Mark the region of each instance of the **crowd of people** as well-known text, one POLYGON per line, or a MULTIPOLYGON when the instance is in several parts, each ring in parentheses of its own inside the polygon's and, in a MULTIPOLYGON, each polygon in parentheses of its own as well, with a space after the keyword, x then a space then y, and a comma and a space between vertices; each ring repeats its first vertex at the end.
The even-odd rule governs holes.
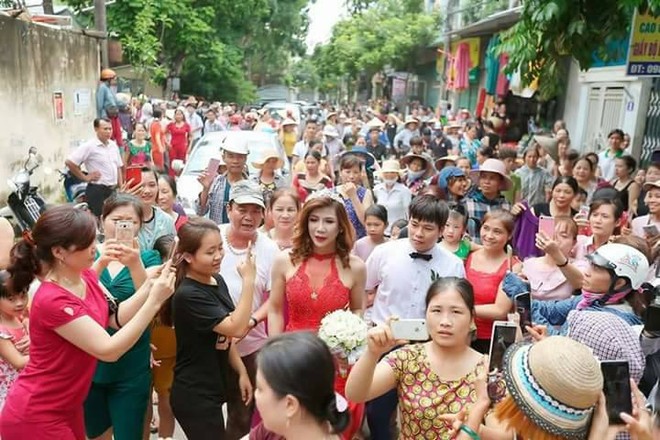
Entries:
MULTIPOLYGON (((385 104, 356 115, 355 109, 324 107, 319 115, 307 115, 304 121, 221 105, 204 107, 191 98, 181 103, 167 124, 156 104, 137 102, 118 112, 102 101, 93 139, 74 150, 65 162, 74 175, 87 183, 87 209, 69 205, 51 206, 22 238, 14 242, 11 229, 0 227, 0 437, 4 440, 144 439, 156 431, 161 439, 172 438, 176 420, 189 439, 470 439, 653 439, 660 434, 653 426, 658 369, 655 299, 657 240, 660 235, 660 161, 638 170, 621 129, 610 132, 608 147, 598 154, 575 152, 562 120, 551 131, 514 146, 502 143, 508 122, 505 106, 499 104, 488 118, 475 118, 467 112, 436 114, 420 107, 403 116, 385 104), (215 159, 218 173, 200 172, 196 215, 187 215, 178 202, 174 159, 185 160, 204 133, 235 128, 273 132, 280 140, 290 164, 272 152, 263 153, 252 176, 247 171, 248 145, 239 138, 225 143, 215 159), (349 366, 316 335, 326 314, 344 309, 362 317, 369 325, 364 354, 349 366), (631 382, 631 409, 616 426, 607 410, 599 361, 627 361, 631 382), (499 370, 491 372, 488 355, 497 321, 516 322, 517 342, 509 347, 499 370), (428 339, 413 342, 394 337, 396 320, 424 320, 428 339), (530 292, 531 325, 522 326, 516 296, 530 292), (131 114, 129 140, 123 142, 121 111, 131 114)), ((103 71, 104 99, 113 100, 111 72, 103 71)))

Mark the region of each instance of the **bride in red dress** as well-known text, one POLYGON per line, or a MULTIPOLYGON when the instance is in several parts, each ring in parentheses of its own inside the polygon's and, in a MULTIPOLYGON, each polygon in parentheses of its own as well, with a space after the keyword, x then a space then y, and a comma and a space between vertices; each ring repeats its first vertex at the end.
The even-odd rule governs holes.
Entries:
MULTIPOLYGON (((354 313, 361 315, 365 304, 366 267, 360 258, 351 254, 355 235, 341 199, 329 192, 321 191, 308 198, 300 214, 294 234, 292 250, 280 252, 272 265, 272 278, 268 318, 269 336, 291 331, 308 330, 317 332, 323 317, 336 310, 349 309, 354 313), (284 312, 285 308, 289 316, 285 327, 284 312)), ((360 430, 364 406, 351 404, 351 424, 341 437, 350 440, 360 430)), ((337 375, 335 383, 336 391, 343 395, 346 378, 337 375)))

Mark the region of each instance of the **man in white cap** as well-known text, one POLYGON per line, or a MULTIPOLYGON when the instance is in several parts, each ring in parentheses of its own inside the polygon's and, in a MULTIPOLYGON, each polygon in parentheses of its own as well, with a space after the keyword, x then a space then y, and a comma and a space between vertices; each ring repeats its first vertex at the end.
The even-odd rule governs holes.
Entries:
POLYGON ((405 121, 403 130, 402 130, 395 136, 392 147, 395 152, 400 155, 406 154, 410 149, 410 140, 415 136, 419 136, 419 130, 418 132, 419 122, 417 119, 412 117, 408 117, 405 121))
POLYGON ((209 174, 205 171, 200 174, 198 180, 202 186, 202 190, 195 204, 197 215, 203 216, 208 213, 210 219, 219 224, 225 224, 229 222, 227 212, 227 208, 229 197, 231 187, 236 183, 246 179, 245 169, 248 152, 247 141, 235 139, 231 141, 225 141, 222 148, 222 157, 228 170, 223 174, 209 174))
POLYGON ((323 135, 325 139, 324 145, 328 153, 328 156, 331 158, 334 170, 339 170, 338 163, 340 153, 344 151, 345 148, 342 142, 339 138, 339 134, 337 130, 334 126, 330 125, 326 125, 323 130, 323 135))
MULTIPOLYGON (((253 387, 255 387, 256 365, 257 354, 267 340, 265 320, 267 316, 268 299, 271 288, 271 268, 275 256, 279 251, 278 245, 258 230, 264 218, 265 204, 262 191, 258 184, 247 180, 235 182, 231 189, 227 208, 229 223, 220 226, 224 252, 220 273, 226 283, 230 295, 235 304, 239 302, 243 288, 243 280, 237 269, 246 256, 251 242, 253 255, 257 255, 256 262, 257 271, 251 316, 246 334, 238 343, 238 349, 253 387)), ((227 439, 238 439, 248 434, 254 409, 254 399, 248 406, 243 402, 237 374, 231 369, 227 387, 227 404, 228 408, 227 439)))

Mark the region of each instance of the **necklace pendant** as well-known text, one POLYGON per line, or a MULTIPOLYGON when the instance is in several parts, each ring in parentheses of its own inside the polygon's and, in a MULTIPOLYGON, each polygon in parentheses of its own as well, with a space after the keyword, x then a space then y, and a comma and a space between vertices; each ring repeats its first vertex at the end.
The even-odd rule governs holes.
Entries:
POLYGON ((312 300, 317 300, 318 296, 317 292, 315 291, 313 291, 310 296, 312 300))

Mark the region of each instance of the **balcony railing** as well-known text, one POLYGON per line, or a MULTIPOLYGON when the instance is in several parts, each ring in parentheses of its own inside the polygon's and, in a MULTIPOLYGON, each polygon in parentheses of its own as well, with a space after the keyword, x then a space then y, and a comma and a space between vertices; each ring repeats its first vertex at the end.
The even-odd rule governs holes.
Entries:
POLYGON ((447 12, 446 16, 449 21, 448 31, 458 30, 487 18, 494 14, 516 8, 520 5, 521 0, 449 0, 447 4, 447 12))

